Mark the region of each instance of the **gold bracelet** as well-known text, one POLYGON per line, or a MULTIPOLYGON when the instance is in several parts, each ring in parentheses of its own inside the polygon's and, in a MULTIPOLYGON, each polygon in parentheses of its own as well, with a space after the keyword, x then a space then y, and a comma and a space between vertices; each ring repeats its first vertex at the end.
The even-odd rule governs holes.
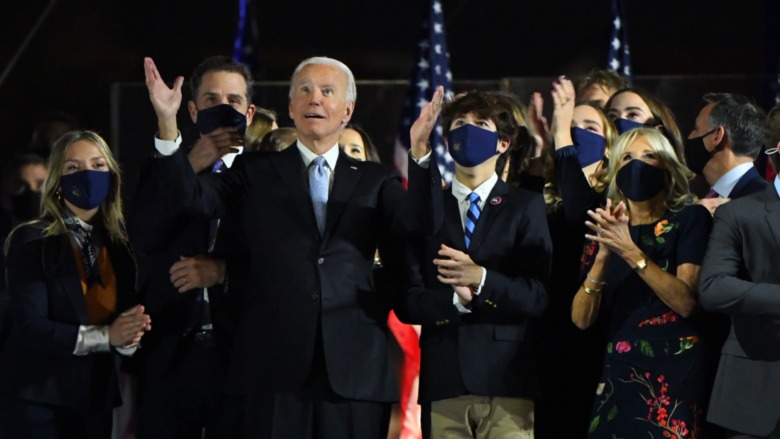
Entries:
POLYGON ((591 296, 596 296, 600 295, 601 291, 602 290, 595 289, 591 289, 586 286, 583 283, 582 287, 587 294, 591 296))
POLYGON ((591 282, 594 285, 598 287, 607 285, 607 282, 594 280, 594 279, 590 277, 589 273, 586 273, 587 280, 591 282))

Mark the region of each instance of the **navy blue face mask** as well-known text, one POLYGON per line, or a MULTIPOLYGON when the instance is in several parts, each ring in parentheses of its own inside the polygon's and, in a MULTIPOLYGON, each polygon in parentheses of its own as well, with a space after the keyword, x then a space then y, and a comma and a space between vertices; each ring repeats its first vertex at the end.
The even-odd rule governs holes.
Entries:
POLYGON ((626 132, 636 128, 644 127, 644 124, 627 119, 620 118, 613 121, 617 129, 618 133, 622 135, 626 132))
POLYGON ((499 138, 496 132, 487 130, 470 124, 466 124, 451 131, 448 136, 448 142, 449 152, 454 161, 461 166, 468 168, 478 166, 494 156, 498 154, 497 145, 499 138))
POLYGON ((633 159, 619 170, 616 177, 617 186, 621 193, 628 199, 632 201, 638 202, 650 200, 659 194, 666 186, 665 173, 661 168, 648 164, 641 160, 637 159, 633 159))
POLYGON ((241 136, 244 136, 247 125, 246 115, 241 113, 230 105, 226 104, 222 104, 202 110, 198 110, 196 122, 196 126, 201 134, 207 134, 221 127, 234 127, 241 136))
POLYGON ((60 180, 60 187, 64 198, 74 205, 82 209, 89 210, 100 206, 105 200, 109 194, 111 181, 111 173, 105 171, 83 170, 67 175, 63 175, 60 180))
POLYGON ((571 130, 571 136, 576 149, 579 162, 583 168, 602 160, 606 149, 607 141, 603 136, 591 131, 574 126, 571 130))

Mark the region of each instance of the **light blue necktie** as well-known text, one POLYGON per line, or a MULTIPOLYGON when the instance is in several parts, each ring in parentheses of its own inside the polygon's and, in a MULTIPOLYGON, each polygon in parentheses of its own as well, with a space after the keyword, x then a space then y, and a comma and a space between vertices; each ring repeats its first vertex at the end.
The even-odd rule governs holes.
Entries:
POLYGON ((468 249, 470 245, 471 239, 481 212, 479 205, 480 196, 473 192, 469 194, 470 205, 466 213, 464 233, 466 248, 468 249))
POLYGON ((329 177, 330 171, 324 157, 320 156, 314 159, 310 165, 309 170, 309 182, 310 194, 313 206, 317 224, 320 235, 323 235, 325 226, 327 205, 329 189, 329 177))

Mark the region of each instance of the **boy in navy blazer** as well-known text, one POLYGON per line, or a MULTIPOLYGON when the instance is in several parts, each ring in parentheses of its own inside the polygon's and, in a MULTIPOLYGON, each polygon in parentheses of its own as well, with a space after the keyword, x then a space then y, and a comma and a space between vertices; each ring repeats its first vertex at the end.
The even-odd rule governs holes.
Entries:
POLYGON ((505 152, 519 128, 511 109, 494 95, 483 92, 469 92, 446 105, 442 113, 442 127, 449 151, 455 162, 455 177, 450 188, 442 191, 440 174, 427 142, 441 107, 443 91, 440 87, 411 129, 412 144, 409 177, 410 208, 415 218, 415 252, 421 263, 421 273, 427 289, 408 292, 396 311, 403 322, 422 324, 421 347, 420 401, 423 406, 423 427, 427 437, 468 436, 533 435, 533 399, 537 390, 531 319, 544 312, 548 302, 546 287, 550 272, 551 244, 542 195, 511 187, 499 179, 495 172, 495 164, 499 154, 505 152))

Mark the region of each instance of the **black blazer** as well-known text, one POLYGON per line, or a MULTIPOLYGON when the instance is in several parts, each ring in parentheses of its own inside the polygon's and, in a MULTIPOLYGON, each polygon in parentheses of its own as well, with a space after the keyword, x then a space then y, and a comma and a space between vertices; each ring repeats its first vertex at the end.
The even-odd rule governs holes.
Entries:
POLYGON ((372 272, 374 253, 378 247, 395 286, 385 291, 399 291, 410 284, 412 268, 403 262, 407 226, 406 194, 397 175, 379 164, 353 160, 340 151, 329 198, 324 236, 320 237, 310 199, 305 168, 299 150, 294 145, 279 153, 255 153, 238 156, 231 169, 223 173, 196 178, 182 151, 156 160, 156 177, 167 189, 168 201, 191 213, 219 217, 229 210, 238 212, 241 227, 238 233, 246 243, 249 263, 244 286, 238 293, 238 327, 228 379, 228 391, 234 393, 281 392, 300 389, 311 374, 319 338, 330 385, 334 391, 345 398, 372 401, 395 401, 398 397, 395 373, 390 360, 386 319, 395 298, 378 294, 373 287, 372 272))
POLYGON ((726 203, 715 211, 713 229, 702 268, 699 294, 703 308, 731 315, 733 320, 732 331, 723 347, 719 368, 713 391, 708 420, 736 431, 757 436, 767 436, 772 432, 780 418, 780 304, 780 270, 777 263, 780 256, 780 200, 773 184, 764 191, 726 203))
MULTIPOLYGON (((82 409, 109 409, 121 404, 116 377, 115 356, 111 353, 97 353, 81 356, 73 355, 80 325, 89 325, 86 304, 76 263, 68 235, 42 237, 42 231, 48 224, 39 222, 31 225, 23 225, 14 232, 10 242, 7 272, 11 299, 9 311, 12 319, 10 336, 0 359, 0 389, 7 396, 51 405, 82 409)), ((128 247, 108 241, 106 245, 117 280, 117 312, 112 319, 136 303, 135 286, 135 262, 128 247)))
MULTIPOLYGON (((140 182, 127 216, 128 233, 134 249, 137 253, 145 286, 140 299, 154 323, 153 330, 144 336, 143 349, 131 358, 134 365, 130 370, 141 373, 146 380, 162 377, 177 367, 191 347, 191 339, 182 337, 190 325, 195 302, 202 289, 196 289, 180 294, 170 281, 169 269, 183 256, 189 257, 208 254, 210 220, 204 216, 194 216, 178 210, 164 197, 165 190, 154 177, 154 159, 149 159, 142 170, 140 182)), ((223 317, 231 311, 222 305, 224 303, 221 285, 209 289, 210 308, 215 329, 221 337, 229 319, 223 317)), ((215 248, 220 247, 219 241, 225 240, 236 228, 230 225, 236 220, 229 218, 222 219, 215 248)), ((227 336, 220 338, 219 348, 224 348, 228 342, 227 336)))
POLYGON ((486 281, 481 293, 471 304, 471 313, 462 316, 453 304, 453 288, 440 283, 436 277, 437 271, 432 262, 441 243, 466 252, 462 224, 456 200, 449 190, 442 192, 438 168, 432 163, 428 171, 413 163, 409 164, 409 191, 415 213, 417 237, 417 254, 421 261, 422 276, 427 289, 410 291, 396 311, 401 321, 422 325, 421 343, 420 402, 428 402, 468 394, 488 396, 534 397, 537 391, 536 368, 532 340, 528 332, 532 317, 538 317, 546 308, 548 301, 546 285, 549 279, 552 248, 547 223, 545 206, 542 196, 520 189, 515 190, 499 179, 485 202, 468 251, 473 261, 487 269, 486 281), (434 211, 439 205, 443 210, 439 213, 434 211))
POLYGON ((768 183, 758 172, 755 166, 749 169, 738 181, 729 195, 729 198, 734 199, 749 195, 763 190, 767 187, 768 183))

